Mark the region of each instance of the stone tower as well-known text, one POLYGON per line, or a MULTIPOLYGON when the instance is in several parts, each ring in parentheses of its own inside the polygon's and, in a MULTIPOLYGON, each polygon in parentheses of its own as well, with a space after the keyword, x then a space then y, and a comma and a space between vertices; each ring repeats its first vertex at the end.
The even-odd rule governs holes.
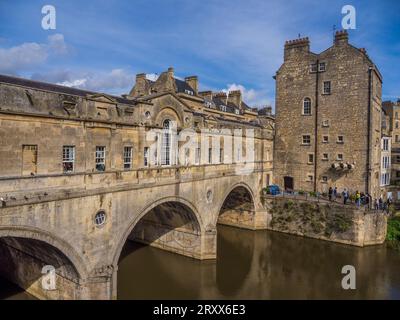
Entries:
POLYGON ((381 74, 364 49, 359 49, 348 43, 348 32, 339 30, 335 35, 333 45, 321 53, 317 54, 310 51, 310 42, 308 37, 285 42, 284 61, 276 74, 276 109, 274 165, 274 175, 276 183, 286 189, 326 192, 330 186, 337 187, 340 193, 345 187, 351 191, 369 192, 373 197, 379 196, 381 115, 381 95, 382 79, 381 74))

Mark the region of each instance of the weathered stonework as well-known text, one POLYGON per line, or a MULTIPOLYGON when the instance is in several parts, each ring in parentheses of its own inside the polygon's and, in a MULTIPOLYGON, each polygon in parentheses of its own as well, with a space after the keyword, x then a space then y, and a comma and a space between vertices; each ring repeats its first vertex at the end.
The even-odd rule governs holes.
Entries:
POLYGON ((296 199, 274 198, 270 198, 265 200, 268 210, 272 217, 269 228, 271 230, 303 236, 340 243, 364 247, 362 246, 381 244, 385 241, 386 236, 387 216, 384 212, 365 211, 352 206, 345 206, 333 203, 308 201, 296 199))
POLYGON ((255 113, 243 103, 237 92, 231 93, 230 107, 239 109, 239 115, 229 109, 223 110, 210 108, 203 97, 197 94, 196 79, 189 78, 186 85, 194 91, 193 95, 181 90, 183 84, 174 78, 172 69, 167 71, 155 85, 153 91, 147 95, 118 97, 4 76, 0 76, 0 229, 0 272, 40 299, 115 299, 117 295, 117 277, 120 254, 127 240, 139 241, 165 250, 199 259, 214 259, 216 255, 216 227, 221 209, 227 200, 236 212, 245 205, 255 218, 250 226, 238 220, 237 226, 248 228, 265 228, 267 216, 260 201, 259 190, 272 181, 272 164, 273 118, 266 114, 259 122, 255 113), (146 133, 152 129, 162 130, 165 120, 175 121, 178 130, 207 128, 222 129, 252 129, 255 133, 255 149, 254 170, 245 174, 238 173, 236 163, 220 163, 219 157, 212 157, 212 162, 195 165, 144 163, 144 150, 152 144, 146 140, 146 133), (53 265, 57 271, 56 291, 44 290, 41 285, 43 265, 53 265), (74 146, 73 170, 66 173, 63 159, 63 146, 74 146), (96 167, 96 146, 103 146, 105 151, 104 172, 96 167), (132 147, 131 164, 126 168, 124 147, 132 147), (101 211, 105 213, 105 221, 96 226, 95 217, 101 211))
POLYGON ((308 38, 294 40, 286 42, 284 52, 284 62, 276 74, 276 112, 274 156, 274 172, 275 182, 283 187, 299 190, 327 192, 329 187, 337 187, 340 193, 345 187, 351 191, 369 192, 375 200, 380 196, 380 150, 381 128, 381 93, 382 79, 379 71, 363 49, 358 49, 348 43, 348 33, 344 31, 336 34, 333 46, 318 54, 311 52, 308 38), (324 92, 324 82, 330 82, 330 92, 324 92), (305 98, 309 101, 310 108, 304 108, 305 98), (303 136, 309 136, 309 141, 303 142, 303 136))

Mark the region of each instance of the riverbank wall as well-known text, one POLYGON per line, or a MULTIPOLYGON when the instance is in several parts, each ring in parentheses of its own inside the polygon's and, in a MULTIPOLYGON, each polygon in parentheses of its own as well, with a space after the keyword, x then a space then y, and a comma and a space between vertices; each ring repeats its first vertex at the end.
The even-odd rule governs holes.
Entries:
POLYGON ((264 197, 264 204, 270 216, 268 228, 270 230, 312 238, 351 245, 362 247, 372 245, 381 244, 385 242, 387 231, 387 217, 385 213, 376 211, 367 210, 350 205, 345 206, 334 202, 305 200, 280 197, 264 197))

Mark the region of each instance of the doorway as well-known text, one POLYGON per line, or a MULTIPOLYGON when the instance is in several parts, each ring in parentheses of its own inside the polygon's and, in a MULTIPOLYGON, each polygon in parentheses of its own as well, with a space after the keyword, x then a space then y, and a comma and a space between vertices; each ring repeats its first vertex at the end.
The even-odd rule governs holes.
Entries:
POLYGON ((287 191, 293 191, 294 187, 294 181, 293 177, 287 176, 285 176, 284 179, 284 190, 287 191))

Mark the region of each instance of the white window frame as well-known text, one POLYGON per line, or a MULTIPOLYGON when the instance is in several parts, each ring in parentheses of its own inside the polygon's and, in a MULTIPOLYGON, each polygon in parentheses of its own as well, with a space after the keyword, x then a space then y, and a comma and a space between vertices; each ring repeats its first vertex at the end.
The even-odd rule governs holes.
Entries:
POLYGON ((124 170, 128 170, 132 168, 133 151, 133 147, 131 146, 124 146, 123 155, 123 160, 124 170))
POLYGON ((310 145, 311 143, 311 135, 302 135, 302 145, 310 145), (309 142, 305 142, 305 139, 303 138, 308 137, 309 142))
POLYGON ((62 159, 63 165, 63 172, 65 173, 69 173, 74 172, 75 168, 75 146, 68 145, 64 145, 66 146, 63 146, 63 161, 62 159), (68 163, 72 164, 72 169, 68 170, 65 169, 65 164, 69 164, 68 163))
POLYGON ((303 99, 303 103, 302 114, 305 115, 312 115, 312 103, 310 98, 307 97, 303 99))
POLYGON ((328 95, 331 94, 332 90, 331 81, 323 81, 323 93, 324 95, 328 95), (325 90, 328 88, 329 86, 329 90, 325 90))
POLYGON ((106 170, 106 147, 104 146, 96 146, 95 159, 96 171, 102 172, 106 170), (103 170, 99 170, 98 166, 101 166, 99 165, 104 165, 103 170))

